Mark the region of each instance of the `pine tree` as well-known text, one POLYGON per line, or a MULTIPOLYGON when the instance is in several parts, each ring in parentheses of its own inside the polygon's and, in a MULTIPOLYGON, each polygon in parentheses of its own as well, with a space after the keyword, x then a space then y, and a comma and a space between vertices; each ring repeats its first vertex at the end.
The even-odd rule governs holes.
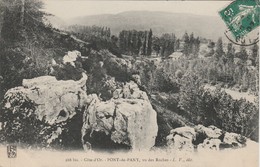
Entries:
POLYGON ((182 39, 184 43, 183 50, 184 55, 188 56, 189 54, 189 50, 190 42, 189 44, 190 40, 189 42, 189 37, 186 31, 182 39))
POLYGON ((238 53, 238 57, 244 62, 247 60, 248 56, 246 49, 244 46, 240 46, 240 52, 238 53))
POLYGON ((127 39, 128 43, 127 41, 128 44, 127 49, 128 47, 127 51, 128 49, 128 54, 132 54, 133 49, 132 36, 132 31, 128 31, 128 35, 127 39))
POLYGON ((194 55, 198 56, 200 48, 200 39, 198 36, 195 40, 194 45, 194 55))
POLYGON ((125 51, 125 47, 126 49, 125 42, 125 31, 121 31, 119 34, 119 48, 123 54, 125 51))
POLYGON ((157 37, 156 36, 153 40, 153 47, 152 47, 156 54, 156 56, 158 56, 160 51, 160 39, 157 37))
POLYGON ((219 38, 216 44, 216 48, 215 57, 218 61, 219 59, 219 58, 223 56, 224 52, 223 49, 223 45, 222 38, 219 38))
POLYGON ((46 13, 41 10, 43 7, 43 3, 39 0, 4 0, 4 4, 3 23, 1 33, 2 38, 7 42, 11 42, 12 43, 17 42, 21 42, 25 40, 34 40, 42 37, 46 27, 44 23, 44 16, 47 15, 46 13))
POLYGON ((152 37, 153 33, 152 35, 152 29, 150 29, 148 36, 147 50, 147 51, 146 55, 150 56, 152 52, 152 37))
POLYGON ((136 30, 134 30, 132 34, 133 49, 133 53, 135 56, 138 55, 139 50, 138 47, 138 35, 136 30))
POLYGON ((144 39, 142 51, 142 55, 147 55, 147 31, 145 31, 144 35, 144 39))
POLYGON ((194 35, 195 34, 191 33, 189 39, 189 55, 190 53, 194 54, 195 53, 195 49, 194 51, 195 48, 194 46, 195 40, 194 35))
POLYGON ((255 66, 256 65, 256 61, 259 61, 257 60, 258 52, 258 45, 256 44, 254 44, 251 49, 251 54, 249 56, 250 61, 251 60, 253 65, 255 66))
POLYGON ((175 43, 174 50, 176 51, 180 49, 180 39, 177 39, 175 43))
POLYGON ((234 56, 234 49, 232 43, 228 43, 227 49, 227 53, 226 54, 228 59, 232 61, 230 62, 233 62, 234 56))
POLYGON ((138 40, 137 38, 138 42, 137 40, 137 46, 138 54, 141 54, 142 42, 141 38, 142 40, 142 36, 141 32, 138 32, 138 40))

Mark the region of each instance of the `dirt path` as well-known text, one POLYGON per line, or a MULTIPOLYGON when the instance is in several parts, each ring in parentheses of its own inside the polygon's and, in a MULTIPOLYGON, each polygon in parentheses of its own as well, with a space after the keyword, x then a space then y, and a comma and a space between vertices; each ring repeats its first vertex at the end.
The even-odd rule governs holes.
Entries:
MULTIPOLYGON (((250 94, 247 92, 239 92, 234 90, 222 88, 220 89, 223 90, 228 94, 231 95, 232 98, 238 100, 242 98, 246 99, 249 102, 255 103, 255 101, 258 97, 254 95, 250 94)), ((216 88, 217 87, 213 86, 207 84, 207 85, 204 86, 205 89, 215 90, 216 88)))

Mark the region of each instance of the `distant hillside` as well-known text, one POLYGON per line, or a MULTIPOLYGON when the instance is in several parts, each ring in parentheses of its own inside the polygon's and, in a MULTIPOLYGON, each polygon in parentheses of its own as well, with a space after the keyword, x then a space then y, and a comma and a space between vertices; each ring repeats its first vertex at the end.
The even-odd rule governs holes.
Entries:
POLYGON ((218 37, 223 36, 223 33, 226 28, 223 22, 220 17, 214 16, 203 16, 199 15, 175 13, 162 12, 140 11, 130 11, 117 14, 109 14, 80 17, 75 18, 68 21, 68 24, 74 24, 85 25, 92 26, 90 25, 105 26, 110 27, 113 34, 118 34, 120 31, 125 30, 135 29, 140 30, 146 30, 152 27, 153 33, 159 35, 165 33, 174 33, 178 36, 182 36, 186 30, 189 33, 194 32, 196 35, 216 40, 218 37))

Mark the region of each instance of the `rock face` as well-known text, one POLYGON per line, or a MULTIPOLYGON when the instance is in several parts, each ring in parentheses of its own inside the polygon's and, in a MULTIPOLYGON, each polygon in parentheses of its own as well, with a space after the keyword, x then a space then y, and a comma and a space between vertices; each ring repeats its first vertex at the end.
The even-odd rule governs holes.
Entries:
POLYGON ((126 147, 134 149, 150 149, 155 143, 155 139, 157 134, 158 128, 156 118, 156 113, 153 109, 151 105, 145 92, 139 90, 137 85, 133 82, 131 82, 126 84, 121 88, 116 89, 113 94, 114 98, 108 101, 104 102, 101 101, 94 95, 91 96, 92 100, 88 108, 84 114, 84 123, 82 129, 82 139, 83 145, 87 145, 85 148, 91 144, 94 147, 100 145, 99 143, 110 142, 114 148, 126 147), (107 137, 102 140, 98 140, 102 135, 107 137))
MULTIPOLYGON (((86 74, 83 74, 83 77, 77 81, 69 80, 65 81, 61 80, 56 80, 56 78, 51 76, 44 76, 32 79, 24 79, 22 86, 11 89, 7 91, 4 97, 4 106, 0 116, 3 125, 2 128, 2 134, 5 141, 10 142, 22 142, 26 144, 32 145, 36 144, 44 147, 49 146, 56 140, 63 142, 60 137, 63 132, 68 132, 68 125, 79 112, 82 112, 87 104, 87 96, 85 86, 87 78, 86 74)), ((80 143, 80 136, 79 141, 80 143)))
POLYGON ((87 97, 85 89, 85 85, 87 78, 86 74, 83 74, 83 78, 78 81, 69 80, 65 81, 58 81, 55 77, 49 76, 44 76, 32 79, 23 79, 23 86, 14 88, 7 91, 5 95, 5 100, 8 102, 5 104, 5 108, 16 107, 13 103, 17 94, 21 95, 22 97, 26 97, 35 103, 36 108, 35 113, 39 120, 45 120, 48 124, 52 124, 59 123, 71 118, 75 115, 75 108, 81 108, 86 105, 86 97, 87 97))
POLYGON ((193 128, 191 127, 182 127, 171 130, 170 134, 166 137, 167 143, 168 148, 176 150, 193 151, 197 148, 198 151, 207 149, 210 150, 216 150, 228 148, 237 148, 242 147, 246 145, 246 138, 238 134, 234 133, 223 132, 222 130, 214 126, 212 126, 206 127, 202 125, 198 125, 193 128))
POLYGON ((75 62, 77 59, 77 58, 81 57, 81 53, 78 51, 69 51, 63 58, 63 64, 69 63, 70 64, 74 67, 75 67, 75 62))
MULTIPOLYGON (((58 76, 43 76, 31 79, 24 79, 22 86, 10 89, 5 93, 3 112, 0 113, 0 143, 2 133, 5 139, 2 141, 13 142, 21 142, 29 145, 41 143, 44 146, 50 147, 60 145, 65 147, 69 144, 74 143, 72 147, 83 148, 86 150, 92 149, 149 149, 154 146, 158 129, 157 122, 157 115, 151 104, 147 95, 144 91, 141 91, 136 83, 132 81, 126 83, 120 82, 116 82, 115 79, 107 80, 106 87, 111 96, 110 100, 102 101, 99 95, 93 94, 87 95, 86 88, 87 75, 82 71, 82 77, 78 81, 77 79, 57 80, 58 76)), ((61 65, 53 62, 53 72, 57 66, 56 73, 68 76, 67 70, 73 75, 74 69, 78 74, 77 58, 81 56, 79 51, 73 51, 64 56, 63 61, 61 65), (58 67, 65 68, 60 72, 58 67)), ((128 65, 123 63, 122 67, 128 65)), ((112 60, 118 60, 117 58, 112 60)))
POLYGON ((181 127, 179 128, 178 128, 171 130, 170 135, 169 134, 166 138, 168 147, 175 150, 184 150, 189 151, 193 150, 193 146, 192 141, 195 137, 195 130, 193 128, 187 127, 181 127))

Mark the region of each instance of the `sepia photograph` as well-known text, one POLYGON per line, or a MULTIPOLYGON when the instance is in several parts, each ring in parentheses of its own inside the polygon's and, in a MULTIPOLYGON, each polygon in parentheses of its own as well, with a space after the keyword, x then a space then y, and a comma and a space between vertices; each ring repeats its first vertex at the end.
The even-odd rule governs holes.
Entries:
POLYGON ((149 0, 145 1, 109 0, 0 0, 0 167, 80 167, 149 166, 158 167, 162 166, 181 167, 259 167, 259 30, 260 0, 208 1, 157 1, 149 0))

